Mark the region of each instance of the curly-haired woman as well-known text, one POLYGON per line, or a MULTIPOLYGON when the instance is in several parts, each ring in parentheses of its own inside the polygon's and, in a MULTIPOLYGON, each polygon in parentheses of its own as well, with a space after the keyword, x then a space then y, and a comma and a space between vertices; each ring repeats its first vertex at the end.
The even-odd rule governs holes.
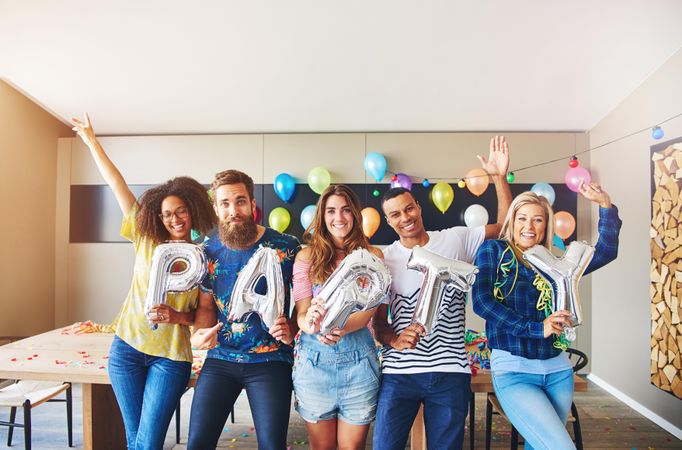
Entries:
POLYGON ((308 246, 298 253, 294 267, 293 291, 296 302, 297 320, 301 333, 298 355, 294 368, 293 379, 297 411, 305 419, 312 449, 364 448, 369 426, 375 415, 380 381, 380 367, 373 338, 367 326, 375 311, 359 311, 351 314, 343 329, 336 329, 326 335, 320 335, 320 322, 325 313, 323 302, 315 297, 322 285, 346 255, 358 248, 367 249, 382 259, 382 252, 369 244, 362 230, 361 208, 357 195, 345 185, 334 185, 327 188, 320 196, 313 221, 304 235, 308 246))
POLYGON ((121 236, 131 241, 135 250, 135 261, 132 284, 117 319, 116 332, 109 356, 109 375, 124 421, 128 449, 162 449, 171 416, 190 378, 192 357, 189 326, 208 327, 215 321, 214 305, 209 302, 199 303, 198 288, 185 292, 167 294, 166 303, 154 307, 149 314, 150 320, 159 326, 155 331, 150 328, 145 309, 145 298, 148 287, 153 252, 157 245, 168 240, 191 241, 191 228, 207 234, 218 221, 205 188, 194 179, 187 177, 178 177, 148 190, 137 200, 121 174, 108 157, 99 142, 86 113, 84 121, 72 119, 74 129, 88 147, 101 175, 112 189, 123 214, 121 236))

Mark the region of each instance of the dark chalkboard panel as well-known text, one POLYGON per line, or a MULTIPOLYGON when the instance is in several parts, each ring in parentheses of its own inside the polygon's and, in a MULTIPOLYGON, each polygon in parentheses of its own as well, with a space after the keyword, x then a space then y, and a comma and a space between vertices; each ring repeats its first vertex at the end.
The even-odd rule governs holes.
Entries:
MULTIPOLYGON (((71 190, 70 233, 70 243, 125 242, 119 235, 121 219, 121 213, 111 189, 104 185, 72 185, 71 190)), ((415 184, 412 189, 412 193, 422 206, 424 224, 427 230, 436 230, 464 224, 463 215, 467 207, 475 203, 481 204, 488 212, 490 223, 495 223, 497 204, 495 190, 492 185, 478 198, 465 189, 461 189, 454 184, 455 198, 449 209, 443 215, 428 198, 432 188, 425 188, 420 184, 415 184)), ((295 193, 288 203, 283 202, 275 193, 272 184, 255 185, 255 195, 257 203, 262 211, 261 223, 266 226, 269 213, 276 207, 285 207, 291 213, 291 223, 286 232, 300 238, 303 232, 300 222, 300 213, 308 204, 315 204, 319 196, 312 191, 307 184, 298 184, 295 193)), ((363 205, 375 208, 382 216, 381 226, 371 240, 373 244, 389 244, 397 239, 397 234, 386 224, 380 205, 381 197, 373 197, 372 192, 377 188, 382 194, 390 188, 385 184, 349 184, 358 195, 363 205)), ((577 218, 577 194, 571 191, 563 184, 552 184, 556 194, 554 211, 567 211, 577 218)), ((530 189, 533 184, 511 184, 512 194, 516 195, 530 189)), ((152 185, 132 185, 131 190, 138 196, 152 185)), ((575 240, 576 233, 568 239, 575 240)))

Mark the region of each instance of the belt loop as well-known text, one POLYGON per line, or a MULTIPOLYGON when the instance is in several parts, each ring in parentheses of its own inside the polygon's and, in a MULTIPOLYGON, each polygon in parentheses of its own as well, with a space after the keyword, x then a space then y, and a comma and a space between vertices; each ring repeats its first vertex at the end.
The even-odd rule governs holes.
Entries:
POLYGON ((317 366, 319 361, 319 357, 320 353, 316 351, 314 351, 311 356, 311 359, 313 366, 317 366))

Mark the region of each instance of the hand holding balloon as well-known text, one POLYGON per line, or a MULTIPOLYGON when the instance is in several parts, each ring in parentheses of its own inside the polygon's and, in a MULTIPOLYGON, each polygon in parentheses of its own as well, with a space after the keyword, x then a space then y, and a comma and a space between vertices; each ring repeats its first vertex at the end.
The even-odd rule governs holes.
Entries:
POLYGON ((205 350, 214 348, 218 346, 217 333, 222 327, 224 323, 219 322, 211 328, 204 328, 196 329, 193 334, 191 338, 191 344, 193 348, 201 350, 205 350))
POLYGON ((307 311, 305 321, 308 325, 307 333, 312 334, 318 333, 320 329, 321 322, 326 313, 324 306, 324 300, 319 298, 315 298, 311 300, 310 306, 307 311))
POLYGON ((425 333, 424 327, 418 323, 412 323, 407 327, 390 342, 390 346, 398 350, 415 349, 421 338, 425 333))
POLYGON ((294 338, 291 327, 288 321, 284 315, 280 315, 275 321, 273 325, 269 330, 269 334, 274 338, 279 341, 285 344, 289 345, 293 342, 294 338))
POLYGON ((587 183, 581 182, 579 186, 579 191, 584 197, 593 202, 598 204, 603 208, 611 208, 611 203, 609 194, 605 191, 602 188, 598 183, 593 182, 587 183))
POLYGON ((152 324, 158 324, 162 323, 171 324, 187 324, 186 318, 182 316, 188 313, 182 313, 177 311, 166 304, 156 304, 151 307, 147 313, 147 317, 152 324))
POLYGON ((565 327, 571 327, 570 317, 571 313, 565 310, 561 310, 555 312, 549 316, 543 321, 543 325, 544 337, 547 338, 554 334, 559 337, 563 332, 565 327))
POLYGON ((334 328, 330 333, 323 335, 318 335, 317 338, 321 343, 328 345, 333 345, 339 342, 342 337, 346 334, 346 331, 340 328, 334 328))

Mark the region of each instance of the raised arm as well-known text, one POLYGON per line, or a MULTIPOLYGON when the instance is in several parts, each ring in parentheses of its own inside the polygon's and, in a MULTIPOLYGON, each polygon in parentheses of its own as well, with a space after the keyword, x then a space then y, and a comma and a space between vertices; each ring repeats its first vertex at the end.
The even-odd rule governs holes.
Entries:
POLYGON ((599 219, 598 228, 599 236, 595 248, 594 257, 586 269, 585 274, 590 273, 616 259, 618 253, 619 239, 619 233, 622 223, 618 215, 618 210, 611 202, 609 194, 598 184, 593 182, 589 184, 581 183, 579 187, 579 192, 586 198, 599 206, 599 219))
POLYGON ((101 175, 112 190, 122 211, 124 216, 128 215, 136 200, 134 195, 129 188, 120 172, 108 157, 98 140, 92 126, 88 115, 86 112, 84 122, 76 118, 72 118, 73 129, 88 147, 101 175))
POLYGON ((482 167, 492 178, 495 186, 498 206, 496 223, 486 225, 485 230, 485 238, 490 239, 498 237, 512 199, 510 188, 506 178, 506 176, 509 166, 509 151, 508 144, 504 136, 496 136, 490 140, 490 149, 488 159, 478 154, 477 157, 481 163, 482 167))

